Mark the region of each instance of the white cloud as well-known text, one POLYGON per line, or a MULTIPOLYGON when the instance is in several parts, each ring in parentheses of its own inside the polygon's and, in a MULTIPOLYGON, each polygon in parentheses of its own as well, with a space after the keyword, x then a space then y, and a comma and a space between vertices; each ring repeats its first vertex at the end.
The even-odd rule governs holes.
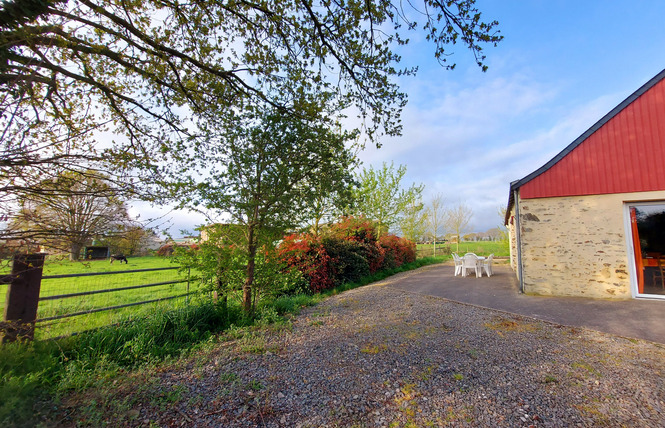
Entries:
POLYGON ((404 132, 402 137, 385 141, 382 149, 368 148, 359 155, 366 165, 377 167, 384 161, 407 166, 406 186, 413 182, 426 184, 426 199, 431 194, 442 192, 451 205, 464 201, 474 212, 471 228, 482 232, 499 224, 498 208, 507 204, 509 182, 523 177, 541 166, 563 149, 621 101, 626 94, 616 94, 599 97, 581 105, 566 107, 564 85, 555 86, 519 75, 496 77, 490 80, 479 79, 474 86, 446 88, 444 83, 434 84, 430 81, 412 85, 414 103, 408 105, 403 114, 404 132))

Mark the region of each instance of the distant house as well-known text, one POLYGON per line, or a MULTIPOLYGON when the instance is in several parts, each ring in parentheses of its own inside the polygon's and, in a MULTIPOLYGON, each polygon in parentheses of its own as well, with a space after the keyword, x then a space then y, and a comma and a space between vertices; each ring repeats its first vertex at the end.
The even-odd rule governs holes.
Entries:
POLYGON ((511 264, 519 279, 521 291, 531 294, 620 299, 636 297, 665 298, 665 69, 620 104, 543 166, 520 180, 511 183, 505 223, 509 230, 511 243, 511 264))

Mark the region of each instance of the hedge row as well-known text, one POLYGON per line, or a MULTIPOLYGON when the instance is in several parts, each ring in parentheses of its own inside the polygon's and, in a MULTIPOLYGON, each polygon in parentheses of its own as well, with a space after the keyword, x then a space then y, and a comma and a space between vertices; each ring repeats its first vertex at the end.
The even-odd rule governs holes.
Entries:
POLYGON ((355 282, 361 278, 380 270, 397 268, 404 263, 416 261, 416 247, 414 242, 392 235, 385 235, 377 239, 375 226, 369 219, 348 217, 333 225, 321 236, 304 233, 285 236, 278 248, 279 258, 290 267, 298 269, 308 282, 311 292, 319 292, 347 282, 355 282))

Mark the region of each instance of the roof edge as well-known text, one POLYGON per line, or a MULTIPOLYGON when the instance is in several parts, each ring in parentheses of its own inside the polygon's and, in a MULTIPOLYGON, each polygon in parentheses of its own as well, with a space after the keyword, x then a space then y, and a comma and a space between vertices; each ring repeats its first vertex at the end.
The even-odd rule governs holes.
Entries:
POLYGON ((520 180, 517 180, 510 183, 510 188, 508 202, 504 219, 504 226, 508 226, 510 217, 511 210, 515 202, 514 199, 514 192, 513 185, 519 181, 520 180))
POLYGON ((543 173, 547 171, 599 129, 612 119, 638 98, 658 83, 665 78, 665 69, 664 69, 625 99, 608 113, 599 120, 587 130, 544 165, 521 179, 511 182, 510 187, 510 192, 511 198, 514 191, 543 173))

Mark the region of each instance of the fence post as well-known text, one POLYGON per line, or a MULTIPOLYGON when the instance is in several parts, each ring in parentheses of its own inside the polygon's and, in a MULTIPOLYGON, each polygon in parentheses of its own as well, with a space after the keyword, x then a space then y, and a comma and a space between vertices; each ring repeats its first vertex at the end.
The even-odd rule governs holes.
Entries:
POLYGON ((188 268, 187 280, 186 293, 187 291, 186 301, 186 305, 190 304, 189 303, 190 282, 191 274, 191 268, 188 268))
POLYGON ((34 254, 23 254, 14 256, 11 278, 11 282, 8 288, 5 304, 3 321, 0 326, 0 333, 2 333, 1 343, 13 342, 20 338, 30 340, 34 339, 34 331, 38 305, 43 267, 45 256, 44 252, 34 254))

